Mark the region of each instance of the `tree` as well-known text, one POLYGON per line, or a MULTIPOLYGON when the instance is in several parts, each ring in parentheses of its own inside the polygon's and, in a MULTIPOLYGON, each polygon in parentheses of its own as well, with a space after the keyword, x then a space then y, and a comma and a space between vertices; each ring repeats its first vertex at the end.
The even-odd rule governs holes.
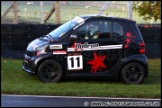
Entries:
POLYGON ((156 22, 158 19, 161 20, 161 1, 136 1, 134 2, 133 3, 133 10, 137 11, 138 12, 140 16, 142 16, 144 20, 154 19, 156 22))

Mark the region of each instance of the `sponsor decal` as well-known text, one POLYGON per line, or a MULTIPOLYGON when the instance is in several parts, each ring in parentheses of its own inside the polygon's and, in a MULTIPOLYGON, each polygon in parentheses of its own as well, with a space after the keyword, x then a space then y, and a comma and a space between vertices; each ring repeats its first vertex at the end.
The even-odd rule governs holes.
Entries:
POLYGON ((65 50, 57 50, 52 52, 54 53, 52 54, 67 54, 67 51, 65 50))
POLYGON ((50 45, 50 47, 49 45, 50 49, 62 49, 62 45, 50 45))
POLYGON ((87 42, 83 44, 79 43, 76 44, 76 48, 90 48, 99 47, 99 44, 97 43, 92 44, 88 44, 88 42, 87 42))
POLYGON ((94 54, 94 59, 86 63, 91 65, 91 69, 90 72, 92 72, 96 73, 97 70, 101 71, 103 68, 107 68, 106 67, 103 61, 105 60, 106 56, 107 55, 99 56, 97 55, 95 51, 94 53, 93 56, 94 54))
POLYGON ((74 42, 74 46, 73 44, 70 48, 67 48, 68 53, 69 52, 78 51, 87 51, 96 50, 100 50, 115 49, 121 49, 122 48, 122 44, 118 45, 109 45, 99 46, 99 43, 88 44, 88 42, 84 43, 83 44, 74 42))
POLYGON ((81 22, 81 23, 73 28, 73 30, 77 29, 78 27, 85 23, 86 22, 81 22))
POLYGON ((83 49, 79 49, 75 46, 79 43, 76 43, 76 40, 73 45, 69 48, 66 49, 69 51, 79 51, 80 50, 81 51, 83 49))
POLYGON ((86 21, 85 20, 79 17, 74 17, 76 18, 72 19, 72 21, 79 23, 86 21))
POLYGON ((81 55, 75 55, 73 56, 67 56, 67 62, 68 68, 67 66, 68 70, 79 70, 83 69, 83 56, 81 55))

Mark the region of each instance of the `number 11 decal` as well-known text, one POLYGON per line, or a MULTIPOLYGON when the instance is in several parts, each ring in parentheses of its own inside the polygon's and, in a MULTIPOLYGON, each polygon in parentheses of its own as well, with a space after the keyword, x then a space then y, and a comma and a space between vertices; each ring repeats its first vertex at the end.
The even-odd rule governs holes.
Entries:
POLYGON ((83 69, 83 59, 82 55, 77 55, 73 56, 68 56, 67 59, 68 70, 72 70, 83 69))

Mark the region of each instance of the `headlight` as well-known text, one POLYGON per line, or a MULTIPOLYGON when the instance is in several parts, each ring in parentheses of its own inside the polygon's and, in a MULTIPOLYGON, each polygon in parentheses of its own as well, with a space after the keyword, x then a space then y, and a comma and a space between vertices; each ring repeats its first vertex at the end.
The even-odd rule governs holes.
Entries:
POLYGON ((48 45, 44 45, 46 46, 41 46, 34 49, 36 52, 36 54, 37 56, 41 54, 45 53, 45 50, 48 45))

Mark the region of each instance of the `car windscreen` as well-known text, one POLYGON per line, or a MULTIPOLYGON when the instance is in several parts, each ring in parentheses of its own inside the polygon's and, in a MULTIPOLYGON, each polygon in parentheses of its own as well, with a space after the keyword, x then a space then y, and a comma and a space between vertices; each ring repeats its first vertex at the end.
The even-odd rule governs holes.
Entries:
POLYGON ((77 17, 65 23, 51 32, 47 35, 49 35, 53 37, 53 38, 57 40, 70 30, 75 27, 79 24, 84 21, 82 18, 77 17))

